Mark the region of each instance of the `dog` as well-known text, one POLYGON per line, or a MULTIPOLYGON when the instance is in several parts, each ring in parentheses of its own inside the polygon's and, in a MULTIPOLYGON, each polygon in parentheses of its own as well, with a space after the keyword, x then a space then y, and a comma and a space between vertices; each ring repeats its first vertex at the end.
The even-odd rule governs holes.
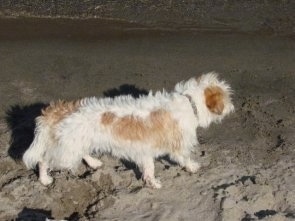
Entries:
POLYGON ((75 170, 83 159, 89 167, 96 169, 102 166, 102 162, 90 155, 94 153, 110 153, 116 157, 132 161, 137 164, 142 173, 142 179, 149 186, 153 188, 161 188, 161 182, 154 176, 154 159, 160 156, 169 155, 171 159, 191 173, 196 173, 201 166, 190 158, 191 151, 198 145, 196 129, 200 127, 206 128, 213 122, 219 122, 227 115, 235 109, 231 99, 232 91, 230 87, 225 81, 219 80, 217 73, 212 72, 178 83, 172 92, 165 91, 153 93, 137 98, 126 95, 113 98, 98 98, 92 97, 70 102, 59 101, 52 103, 46 108, 42 110, 42 114, 36 118, 35 138, 22 158, 27 168, 32 169, 39 165, 39 181, 46 186, 53 182, 53 178, 48 175, 48 170, 63 169, 75 170))

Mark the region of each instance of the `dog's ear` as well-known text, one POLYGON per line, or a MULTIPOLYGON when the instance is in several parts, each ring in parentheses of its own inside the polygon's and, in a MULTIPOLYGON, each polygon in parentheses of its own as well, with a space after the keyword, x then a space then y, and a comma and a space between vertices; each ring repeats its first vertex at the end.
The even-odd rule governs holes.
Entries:
POLYGON ((224 95, 223 91, 220 87, 216 86, 209 86, 211 87, 207 87, 204 91, 205 100, 207 108, 213 113, 220 115, 222 114, 224 107, 224 95))

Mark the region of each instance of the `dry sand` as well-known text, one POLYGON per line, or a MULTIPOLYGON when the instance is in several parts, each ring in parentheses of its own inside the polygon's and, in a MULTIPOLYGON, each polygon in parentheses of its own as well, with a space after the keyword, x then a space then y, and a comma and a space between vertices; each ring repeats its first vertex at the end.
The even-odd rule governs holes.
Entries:
POLYGON ((140 31, 132 33, 124 32, 99 35, 91 38, 64 36, 55 36, 51 38, 15 36, 11 41, 7 36, 0 39, 0 162, 0 220, 45 220, 46 218, 76 220, 190 220, 213 221, 291 220, 295 220, 295 116, 295 42, 292 38, 269 35, 258 35, 227 33, 207 33, 147 32, 140 31), (121 93, 144 93, 150 89, 156 90, 171 89, 176 82, 213 70, 217 71, 233 86, 236 112, 224 120, 222 124, 213 125, 207 130, 198 129, 198 136, 201 144, 196 150, 194 157, 201 163, 202 167, 199 173, 192 175, 162 158, 156 162, 156 174, 162 182, 163 188, 158 191, 144 187, 140 178, 140 174, 132 163, 106 156, 101 157, 105 164, 102 170, 93 171, 82 164, 76 175, 65 171, 54 171, 55 184, 48 188, 39 184, 35 171, 28 171, 21 162, 16 162, 33 139, 34 118, 39 115, 40 109, 51 100, 60 99, 72 99, 88 96, 114 96, 121 93))

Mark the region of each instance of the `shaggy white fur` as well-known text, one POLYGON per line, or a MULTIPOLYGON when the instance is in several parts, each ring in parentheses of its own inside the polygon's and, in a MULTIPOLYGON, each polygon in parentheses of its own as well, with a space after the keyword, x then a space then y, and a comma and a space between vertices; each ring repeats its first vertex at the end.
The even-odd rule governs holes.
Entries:
POLYGON ((84 159, 89 166, 96 169, 102 165, 101 161, 90 156, 94 152, 103 153, 107 152, 117 157, 133 161, 138 165, 143 174, 142 179, 153 188, 160 188, 162 183, 154 177, 154 159, 162 155, 169 154, 171 158, 188 171, 194 173, 198 170, 199 164, 190 159, 190 152, 197 144, 196 127, 207 127, 213 122, 218 122, 225 116, 234 110, 230 95, 231 91, 230 87, 226 82, 218 80, 216 73, 209 73, 199 77, 198 79, 192 78, 190 80, 178 83, 170 94, 166 91, 153 93, 136 99, 130 96, 121 96, 114 98, 84 98, 74 105, 65 102, 58 105, 52 104, 49 109, 45 109, 42 115, 36 119, 35 139, 23 156, 23 160, 27 168, 34 168, 38 163, 39 167, 39 177, 42 184, 47 185, 51 184, 53 180, 47 173, 48 169, 60 169, 64 168, 74 170, 79 164, 84 159))

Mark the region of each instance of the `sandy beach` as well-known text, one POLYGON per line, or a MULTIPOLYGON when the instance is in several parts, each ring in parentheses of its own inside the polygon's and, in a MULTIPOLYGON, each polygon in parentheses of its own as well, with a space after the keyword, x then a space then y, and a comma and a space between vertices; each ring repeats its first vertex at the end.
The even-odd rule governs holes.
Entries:
MULTIPOLYGON (((103 29, 94 33, 81 33, 62 31, 60 35, 34 35, 18 34, 11 31, 1 35, 0 44, 0 220, 16 220, 20 221, 53 219, 80 220, 165 220, 236 221, 269 220, 274 221, 295 219, 295 100, 295 38, 266 33, 262 34, 233 33, 221 32, 160 31, 136 30, 124 27, 123 31, 113 32, 103 29), (35 171, 27 170, 20 160, 22 155, 33 139, 34 119, 40 114, 40 110, 51 101, 59 99, 69 100, 91 96, 101 97, 132 93, 134 95, 144 94, 150 90, 156 91, 164 88, 169 91, 177 82, 214 70, 233 87, 235 112, 227 117, 221 124, 215 124, 206 129, 197 129, 200 144, 192 156, 202 165, 198 174, 189 174, 181 168, 164 159, 156 160, 156 176, 160 177, 163 187, 160 191, 143 186, 141 175, 134 164, 106 155, 100 157, 104 163, 103 168, 94 172, 82 163, 77 173, 73 174, 67 171, 52 171, 55 181, 51 187, 45 187, 40 184, 35 171)), ((1 32, 9 26, 2 25, 1 32)), ((46 30, 46 22, 42 29, 46 30)))

